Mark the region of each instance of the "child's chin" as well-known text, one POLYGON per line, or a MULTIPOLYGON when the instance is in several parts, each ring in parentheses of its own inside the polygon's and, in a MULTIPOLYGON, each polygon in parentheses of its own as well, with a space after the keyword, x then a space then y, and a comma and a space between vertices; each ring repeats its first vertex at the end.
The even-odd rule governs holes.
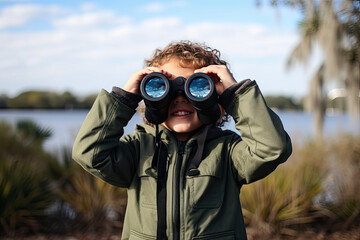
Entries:
POLYGON ((174 126, 173 128, 172 126, 172 130, 175 132, 180 133, 187 133, 191 132, 191 128, 190 130, 189 127, 185 126, 174 126))

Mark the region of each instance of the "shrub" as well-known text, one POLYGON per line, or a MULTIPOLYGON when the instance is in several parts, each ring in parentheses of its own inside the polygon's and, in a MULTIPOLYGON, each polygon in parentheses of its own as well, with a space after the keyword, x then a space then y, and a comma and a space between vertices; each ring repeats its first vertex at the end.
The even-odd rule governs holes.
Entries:
POLYGON ((360 137, 356 137, 351 135, 342 135, 337 138, 332 139, 328 145, 328 163, 330 167, 330 171, 328 177, 324 182, 325 190, 319 197, 318 206, 319 210, 332 221, 332 228, 345 229, 360 223, 360 183, 359 179, 360 173, 360 137))
POLYGON ((324 149, 319 145, 317 151, 309 151, 315 146, 312 144, 308 144, 299 149, 294 146, 294 152, 286 164, 282 165, 266 178, 249 185, 245 185, 241 191, 240 198, 242 204, 245 222, 250 225, 260 230, 267 234, 276 233, 288 234, 292 235, 296 234, 296 227, 313 222, 316 216, 313 207, 313 202, 315 198, 322 190, 322 182, 327 171, 323 166, 324 161, 323 156, 324 149))
POLYGON ((69 148, 64 148, 62 153, 56 157, 43 150, 43 143, 51 134, 50 130, 42 128, 33 122, 26 120, 22 120, 16 124, 16 128, 5 122, 0 122, 0 233, 5 232, 8 236, 31 231, 60 232, 65 229, 69 231, 81 228, 91 228, 95 226, 104 227, 122 227, 122 221, 124 216, 126 201, 126 194, 124 189, 117 188, 105 183, 86 172, 71 159, 71 153, 69 148))
POLYGON ((323 229, 327 231, 332 231, 348 229, 352 227, 358 227, 360 223, 360 184, 359 180, 360 172, 360 136, 340 134, 335 138, 328 138, 322 142, 317 142, 310 140, 294 146, 294 152, 287 162, 282 165, 266 178, 252 184, 244 186, 240 195, 245 220, 247 224, 267 234, 276 233, 295 235, 301 233, 297 230, 302 230, 308 228, 310 223, 318 229, 323 229))
POLYGON ((101 228, 118 227, 122 227, 122 223, 125 211, 126 203, 126 190, 112 186, 93 176, 84 170, 76 163, 72 160, 70 149, 64 147, 62 155, 62 160, 53 162, 49 166, 49 170, 51 174, 56 182, 54 189, 54 192, 64 207, 71 211, 77 224, 74 228, 83 228, 88 229, 96 227, 101 228))
POLYGON ((12 236, 18 228, 23 231, 28 231, 29 229, 36 231, 40 229, 39 220, 46 215, 46 210, 50 207, 53 202, 52 194, 50 192, 48 183, 42 179, 38 172, 30 170, 31 166, 28 164, 17 161, 4 161, 4 159, 0 159, 0 225, 3 231, 12 236))
MULTIPOLYGON (((24 231, 32 230, 36 231, 40 228, 39 220, 46 214, 46 210, 53 202, 51 191, 49 187, 50 183, 47 179, 46 164, 53 157, 42 150, 40 142, 35 139, 33 133, 38 131, 28 131, 29 135, 23 135, 21 129, 16 130, 9 124, 4 122, 0 122, 0 232, 3 231, 10 235, 14 234, 16 230, 20 229, 24 231)), ((32 124, 32 127, 37 128, 38 126, 32 124)))
POLYGON ((55 192, 60 200, 68 204, 75 214, 76 221, 79 225, 75 227, 81 227, 87 229, 97 227, 101 228, 106 227, 121 227, 122 224, 126 201, 124 201, 126 196, 124 189, 118 188, 106 183, 90 174, 77 165, 74 166, 75 171, 64 181, 56 187, 55 192))

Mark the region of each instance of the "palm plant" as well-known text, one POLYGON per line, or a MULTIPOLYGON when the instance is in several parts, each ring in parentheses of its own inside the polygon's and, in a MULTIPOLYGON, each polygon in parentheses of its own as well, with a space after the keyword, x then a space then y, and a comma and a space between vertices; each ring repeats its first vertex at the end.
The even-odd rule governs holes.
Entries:
POLYGON ((27 120, 25 119, 23 120, 19 120, 16 124, 16 128, 18 132, 26 143, 28 144, 35 145, 39 147, 41 147, 45 140, 52 136, 52 130, 50 129, 41 127, 37 124, 31 120, 27 120))
MULTIPOLYGON (((45 210, 52 204, 53 198, 49 186, 49 182, 46 177, 46 171, 45 164, 52 156, 43 151, 33 135, 29 134, 25 139, 20 131, 16 131, 9 123, 1 122, 0 125, 0 230, 12 234, 20 228, 26 229, 37 230, 39 226, 39 221, 41 217, 45 216, 45 210), (28 141, 32 139, 35 141, 28 141)), ((37 132, 31 131, 29 127, 29 132, 37 132)))
POLYGON ((31 121, 26 120, 18 123, 15 128, 8 123, 0 122, 0 233, 4 232, 8 235, 15 235, 20 229, 24 231, 36 231, 46 227, 48 232, 55 229, 69 228, 68 223, 60 227, 53 223, 41 221, 52 216, 53 220, 66 220, 72 223, 79 222, 77 226, 71 226, 71 230, 77 227, 121 227, 126 205, 126 191, 107 184, 87 173, 78 165, 71 160, 71 152, 69 148, 64 148, 62 154, 58 154, 61 159, 57 158, 43 150, 43 143, 51 134, 50 130, 42 128, 31 121), (65 213, 65 216, 56 215, 65 213), (59 213, 58 207, 62 208, 59 213))
POLYGON ((74 165, 72 174, 68 176, 68 178, 58 184, 55 191, 59 199, 67 203, 75 213, 77 221, 80 225, 77 227, 93 228, 94 226, 103 227, 110 227, 117 226, 121 227, 126 203, 123 199, 126 197, 125 190, 120 188, 114 187, 91 175, 84 170, 79 165, 74 165), (111 222, 111 224, 104 224, 111 222))
POLYGON ((55 183, 54 192, 59 200, 61 201, 63 206, 69 206, 75 217, 77 223, 78 223, 77 227, 93 228, 94 226, 103 227, 114 227, 121 227, 126 205, 126 190, 112 186, 93 176, 88 173, 72 160, 71 151, 68 147, 65 147, 61 155, 62 157, 61 161, 57 161, 49 162, 49 171, 55 183), (111 224, 107 224, 111 221, 111 224))
MULTIPOLYGON (((123 220, 126 206, 126 190, 112 186, 91 175, 85 171, 77 164, 72 160, 70 147, 64 147, 61 153, 57 155, 61 158, 47 161, 47 170, 52 183, 52 190, 57 199, 55 211, 50 214, 58 220, 66 220, 72 224, 71 228, 74 229, 80 228, 85 231, 89 229, 103 228, 107 229, 111 227, 122 227, 123 220)), ((61 228, 69 228, 68 224, 62 224, 61 228)), ((59 228, 59 226, 54 227, 59 228)))
POLYGON ((304 20, 300 23, 301 34, 301 38, 298 44, 293 50, 287 61, 287 68, 292 67, 296 62, 300 62, 306 65, 312 54, 316 46, 320 47, 323 53, 323 60, 313 77, 311 81, 306 104, 307 109, 315 113, 314 124, 315 137, 321 141, 323 132, 324 117, 326 108, 327 96, 325 89, 328 83, 334 82, 341 86, 347 90, 347 109, 357 123, 359 116, 360 64, 360 37, 358 25, 360 20, 359 14, 360 2, 353 0, 342 0, 341 2, 325 1, 299 0, 297 1, 290 1, 286 4, 300 5, 304 10, 304 20))
POLYGON ((293 235, 297 233, 296 228, 303 226, 314 221, 317 215, 313 207, 313 202, 316 197, 322 190, 322 183, 327 171, 323 166, 323 152, 320 145, 316 156, 313 152, 307 151, 314 146, 309 144, 294 153, 288 163, 281 166, 273 173, 264 179, 249 185, 244 186, 241 192, 240 197, 242 204, 245 221, 252 226, 267 233, 280 233, 293 235))
POLYGON ((39 173, 31 170, 31 165, 22 163, 18 161, 13 162, 0 159, 0 229, 5 230, 6 234, 13 235, 16 230, 25 230, 30 229, 34 231, 39 230, 40 227, 39 220, 46 215, 46 210, 50 207, 53 202, 53 200, 51 192, 47 182, 38 175, 39 173))

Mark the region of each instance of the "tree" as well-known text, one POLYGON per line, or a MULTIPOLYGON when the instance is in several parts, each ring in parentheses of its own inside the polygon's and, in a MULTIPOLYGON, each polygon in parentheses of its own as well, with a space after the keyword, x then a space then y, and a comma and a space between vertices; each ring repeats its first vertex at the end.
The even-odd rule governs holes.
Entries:
POLYGON ((315 47, 319 46, 323 54, 323 60, 313 77, 312 77, 305 107, 315 114, 314 122, 315 136, 318 139, 322 139, 323 131, 324 117, 326 109, 327 97, 327 93, 325 90, 329 83, 336 83, 338 87, 344 88, 347 93, 347 110, 353 118, 355 122, 358 122, 359 116, 360 65, 360 0, 341 0, 337 1, 327 0, 320 1, 306 0, 271 0, 270 3, 275 6, 284 5, 300 9, 303 14, 303 20, 300 24, 301 39, 290 55, 287 62, 287 68, 291 68, 296 62, 307 64, 315 47))

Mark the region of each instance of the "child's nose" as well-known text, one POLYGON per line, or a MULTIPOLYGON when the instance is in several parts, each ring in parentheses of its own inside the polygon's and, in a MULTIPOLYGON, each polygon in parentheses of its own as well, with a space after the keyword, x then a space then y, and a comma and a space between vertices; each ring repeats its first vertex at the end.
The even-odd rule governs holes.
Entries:
POLYGON ((176 96, 174 100, 174 103, 178 104, 179 103, 188 103, 188 100, 185 95, 183 91, 178 91, 176 96))

